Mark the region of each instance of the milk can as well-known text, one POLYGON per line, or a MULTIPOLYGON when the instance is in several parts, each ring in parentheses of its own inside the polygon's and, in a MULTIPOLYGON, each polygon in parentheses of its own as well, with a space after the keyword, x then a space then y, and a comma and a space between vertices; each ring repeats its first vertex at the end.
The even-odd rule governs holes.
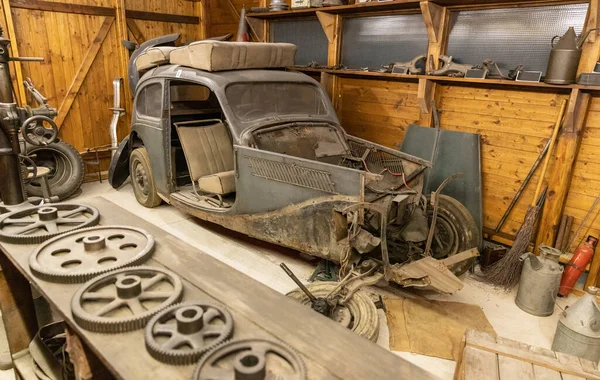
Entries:
POLYGON ((600 360, 600 307, 597 301, 598 288, 594 287, 588 287, 587 293, 570 307, 563 312, 558 323, 553 342, 552 350, 561 352, 589 360, 596 363, 600 360))
POLYGON ((563 271, 563 267, 558 262, 561 252, 558 250, 545 245, 539 245, 540 256, 538 257, 530 253, 524 254, 521 258, 524 262, 517 295, 515 301, 518 307, 530 314, 538 316, 549 316, 553 314, 555 302, 563 271))

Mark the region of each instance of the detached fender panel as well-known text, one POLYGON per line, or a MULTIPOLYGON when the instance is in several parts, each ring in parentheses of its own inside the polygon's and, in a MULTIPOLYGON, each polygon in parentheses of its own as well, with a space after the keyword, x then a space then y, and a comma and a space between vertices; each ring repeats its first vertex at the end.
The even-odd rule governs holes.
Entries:
POLYGON ((129 170, 130 146, 130 136, 128 136, 120 143, 116 152, 112 158, 111 163, 109 170, 108 176, 108 180, 111 186, 116 189, 123 185, 123 184, 127 179, 130 175, 129 170))

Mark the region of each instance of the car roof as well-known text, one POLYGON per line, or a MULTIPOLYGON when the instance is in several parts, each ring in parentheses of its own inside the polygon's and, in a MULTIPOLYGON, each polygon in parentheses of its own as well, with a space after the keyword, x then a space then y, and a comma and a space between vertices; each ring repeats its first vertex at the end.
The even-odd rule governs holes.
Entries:
POLYGON ((180 80, 186 80, 208 85, 213 88, 225 88, 229 83, 252 82, 279 82, 283 81, 288 82, 318 83, 315 80, 304 74, 296 72, 286 71, 275 69, 251 69, 210 72, 180 65, 163 65, 155 68, 144 74, 140 81, 140 84, 153 78, 164 78, 180 80))

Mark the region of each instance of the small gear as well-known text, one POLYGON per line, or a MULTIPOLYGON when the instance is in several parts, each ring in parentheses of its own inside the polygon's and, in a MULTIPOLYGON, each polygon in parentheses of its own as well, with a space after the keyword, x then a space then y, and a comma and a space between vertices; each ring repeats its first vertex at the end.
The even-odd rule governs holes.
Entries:
POLYGON ((36 206, 4 214, 0 218, 0 241, 17 244, 38 244, 58 235, 78 229, 94 226, 99 222, 99 211, 95 208, 90 206, 77 204, 51 204, 47 205, 36 206))
POLYGON ((237 379, 258 380, 271 379, 302 380, 306 379, 306 371, 303 359, 294 349, 280 342, 263 339, 247 339, 226 342, 216 347, 205 355, 198 364, 192 377, 193 380, 224 380, 237 379))
POLYGON ((32 271, 36 276, 47 281, 63 283, 81 283, 101 274, 120 268, 139 265, 149 258, 154 249, 155 242, 153 236, 141 229, 127 226, 98 226, 73 231, 55 237, 45 242, 31 254, 29 264, 32 271))
POLYGON ((228 310, 221 306, 204 302, 188 302, 169 307, 153 317, 146 327, 145 334, 146 346, 151 356, 162 362, 175 365, 189 365, 197 362, 200 357, 211 349, 227 340, 233 334, 233 319, 228 310))
POLYGON ((77 324, 86 330, 103 333, 117 333, 130 331, 143 328, 150 318, 157 313, 181 300, 183 293, 183 286, 179 277, 172 272, 164 269, 148 267, 133 267, 120 269, 95 277, 83 285, 74 295, 71 302, 71 306, 73 317, 77 324))

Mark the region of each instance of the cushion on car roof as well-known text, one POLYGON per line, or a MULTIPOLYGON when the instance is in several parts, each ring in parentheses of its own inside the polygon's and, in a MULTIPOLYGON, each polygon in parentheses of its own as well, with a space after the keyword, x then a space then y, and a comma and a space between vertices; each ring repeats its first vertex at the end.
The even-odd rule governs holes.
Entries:
POLYGON ((171 52, 177 48, 173 47, 154 47, 148 49, 143 53, 136 58, 136 67, 138 71, 148 70, 156 66, 169 63, 169 57, 171 52))
POLYGON ((297 49, 296 45, 287 43, 264 43, 209 41, 198 41, 182 47, 177 48, 170 53, 170 64, 176 64, 208 71, 219 71, 243 69, 280 68, 294 66, 297 49))

